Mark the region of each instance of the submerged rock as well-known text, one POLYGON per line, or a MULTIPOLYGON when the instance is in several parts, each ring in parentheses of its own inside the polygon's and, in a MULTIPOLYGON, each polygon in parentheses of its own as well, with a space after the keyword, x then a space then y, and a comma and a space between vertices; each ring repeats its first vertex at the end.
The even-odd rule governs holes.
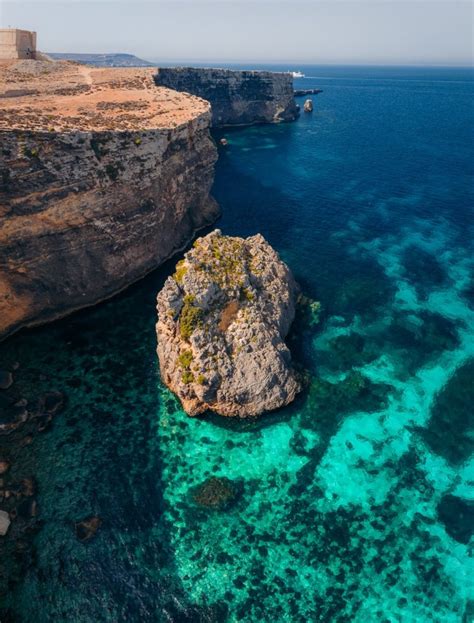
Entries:
POLYGON ((11 465, 9 461, 5 459, 1 459, 0 457, 0 475, 3 475, 9 470, 11 465))
POLYGON ((23 496, 30 497, 34 495, 36 491, 36 485, 35 480, 31 477, 30 477, 22 479, 20 485, 20 491, 23 496))
POLYGON ((440 390, 436 396, 431 409, 431 416, 426 428, 418 431, 433 452, 440 455, 453 466, 461 465, 469 459, 473 450, 474 413, 473 409, 474 395, 474 358, 470 358, 454 372, 444 387, 440 390))
POLYGON ((7 534, 11 522, 10 517, 8 512, 1 510, 0 511, 0 536, 4 536, 7 534))
POLYGON ((94 537, 102 522, 101 518, 97 516, 91 516, 79 522, 75 522, 75 527, 76 537, 82 542, 87 541, 94 537))
POLYGON ((157 327, 158 353, 162 378, 168 387, 178 395, 186 412, 190 415, 196 415, 210 409, 221 415, 245 417, 252 416, 289 404, 301 388, 291 364, 291 355, 284 341, 294 317, 297 286, 290 271, 260 234, 246 239, 223 236, 218 229, 205 237, 197 240, 193 247, 177 265, 175 274, 168 278, 157 299, 158 319, 157 327))
POLYGON ((447 493, 441 500, 437 509, 439 518, 445 526, 447 532, 452 538, 461 543, 468 544, 474 531, 474 501, 466 500, 447 493))
POLYGON ((41 412, 50 415, 56 415, 64 407, 65 401, 65 396, 60 392, 56 391, 52 391, 44 394, 40 399, 39 404, 41 412))
POLYGON ((193 494, 194 501, 201 506, 212 509, 223 510, 230 507, 237 499, 239 492, 239 488, 230 480, 224 477, 210 477, 200 485, 194 489, 193 494))
POLYGON ((13 383, 13 376, 11 372, 6 370, 0 369, 0 389, 8 389, 13 383))

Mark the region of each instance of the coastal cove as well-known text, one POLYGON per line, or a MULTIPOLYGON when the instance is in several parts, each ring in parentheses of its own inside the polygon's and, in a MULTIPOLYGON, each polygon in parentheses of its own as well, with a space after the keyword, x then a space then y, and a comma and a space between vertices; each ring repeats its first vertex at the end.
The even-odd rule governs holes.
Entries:
MULTIPOLYGON (((46 431, 30 437, 0 436, 1 454, 12 440, 11 478, 35 478, 38 515, 30 534, 5 543, 0 570, 0 621, 98 621, 328 622, 401 621, 456 623, 472 619, 472 562, 469 556, 473 519, 471 411, 474 356, 474 229, 471 149, 473 72, 467 69, 328 67, 300 66, 307 77, 295 80, 295 88, 324 90, 313 97, 314 111, 291 123, 213 130, 219 153, 212 193, 223 212, 216 225, 225 235, 245 237, 261 233, 291 269, 304 294, 321 303, 321 314, 299 312, 287 341, 294 359, 308 372, 310 386, 289 406, 256 420, 230 421, 215 415, 190 418, 160 379, 156 354, 156 296, 182 254, 109 301, 43 327, 22 331, 0 344, 1 368, 19 363, 11 390, 32 401, 46 392, 61 391, 68 401, 46 431), (207 509, 196 503, 195 488, 214 475, 234 483, 235 497, 225 509, 207 509), (78 542, 73 524, 92 515, 103 520, 93 540, 78 542)), ((264 66, 271 71, 296 68, 264 66)))

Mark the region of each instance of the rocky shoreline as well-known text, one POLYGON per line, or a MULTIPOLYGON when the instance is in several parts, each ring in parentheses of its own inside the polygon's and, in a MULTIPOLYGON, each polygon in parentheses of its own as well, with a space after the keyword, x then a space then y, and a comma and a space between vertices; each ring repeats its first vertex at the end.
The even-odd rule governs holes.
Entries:
POLYGON ((186 412, 192 416, 211 410, 223 416, 250 417, 287 405, 293 400, 301 387, 292 365, 290 352, 284 341, 294 317, 296 298, 298 289, 291 272, 260 234, 246 239, 224 236, 218 229, 205 237, 196 240, 193 247, 177 265, 174 275, 168 278, 157 298, 158 321, 157 325, 158 353, 162 378, 165 384, 178 395, 186 412))

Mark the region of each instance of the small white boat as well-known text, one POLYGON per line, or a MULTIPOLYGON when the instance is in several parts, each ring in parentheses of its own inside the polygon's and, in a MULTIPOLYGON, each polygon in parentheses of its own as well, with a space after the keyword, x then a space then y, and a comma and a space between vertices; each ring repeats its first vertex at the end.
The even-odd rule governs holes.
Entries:
POLYGON ((305 76, 305 74, 300 71, 293 71, 292 74, 293 78, 304 78, 305 76))

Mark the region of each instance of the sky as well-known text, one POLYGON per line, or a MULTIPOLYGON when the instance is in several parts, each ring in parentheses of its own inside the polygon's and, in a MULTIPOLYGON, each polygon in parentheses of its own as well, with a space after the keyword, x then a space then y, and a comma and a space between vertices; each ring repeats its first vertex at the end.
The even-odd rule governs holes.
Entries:
POLYGON ((199 0, 66 0, 51 2, 40 0, 0 0, 0 27, 13 27, 36 30, 38 34, 38 49, 45 52, 84 52, 91 53, 126 52, 154 61, 204 61, 281 62, 361 64, 469 65, 473 58, 473 2, 461 0, 216 0, 212 2, 199 0))

